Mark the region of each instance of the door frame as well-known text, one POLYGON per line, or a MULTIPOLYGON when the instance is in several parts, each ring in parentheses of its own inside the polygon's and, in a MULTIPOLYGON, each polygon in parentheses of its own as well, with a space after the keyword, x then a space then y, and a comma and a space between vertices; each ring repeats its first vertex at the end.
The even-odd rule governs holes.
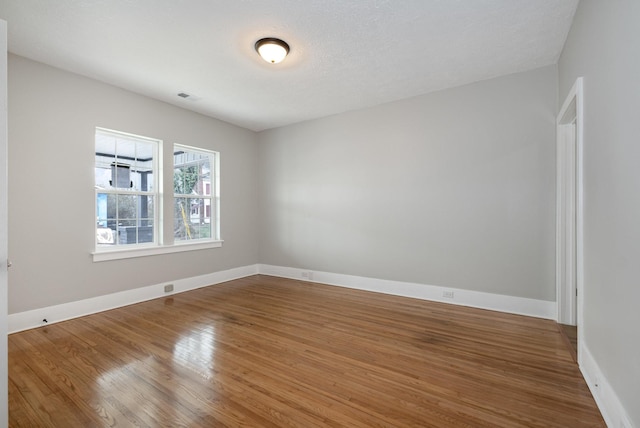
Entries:
POLYGON ((576 143, 576 120, 571 113, 568 118, 568 123, 561 123, 557 125, 557 165, 558 169, 557 178, 557 230, 556 267, 557 321, 561 324, 577 326, 577 286, 576 275, 577 271, 576 218, 576 154, 577 150, 576 143))
POLYGON ((0 142, 0 365, 0 428, 8 426, 8 339, 7 335, 8 309, 8 275, 7 270, 9 265, 8 258, 8 239, 7 226, 8 216, 7 193, 8 189, 7 160, 7 81, 7 23, 0 19, 0 142))
POLYGON ((580 361, 580 344, 584 335, 583 326, 584 246, 583 224, 584 220, 583 207, 584 203, 583 188, 583 118, 584 114, 583 101, 583 78, 579 77, 574 83, 557 116, 557 174, 556 179, 557 193, 556 216, 556 282, 557 304, 557 322, 565 324, 578 325, 578 361, 580 361), (577 298, 572 297, 577 293, 577 298))

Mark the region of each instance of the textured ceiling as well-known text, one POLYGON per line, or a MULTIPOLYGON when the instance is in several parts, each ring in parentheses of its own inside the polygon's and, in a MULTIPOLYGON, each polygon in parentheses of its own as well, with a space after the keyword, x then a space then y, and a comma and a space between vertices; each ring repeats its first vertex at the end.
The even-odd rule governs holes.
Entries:
POLYGON ((570 27, 577 4, 577 0, 177 0, 0 0, 0 17, 8 22, 10 52, 105 82, 254 130, 266 129, 369 106, 556 63, 570 27), (260 59, 254 51, 254 41, 264 37, 280 37, 291 45, 290 54, 282 64, 270 65, 260 59), (176 95, 180 92, 192 94, 192 99, 182 99, 176 95))

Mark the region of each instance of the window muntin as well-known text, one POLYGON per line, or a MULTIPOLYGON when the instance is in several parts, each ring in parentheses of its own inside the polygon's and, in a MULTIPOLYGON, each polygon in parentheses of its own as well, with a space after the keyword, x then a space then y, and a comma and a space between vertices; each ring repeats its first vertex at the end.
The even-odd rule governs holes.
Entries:
POLYGON ((197 240, 215 240, 219 239, 218 215, 219 211, 218 203, 219 199, 218 194, 218 153, 175 144, 174 149, 173 164, 174 172, 173 176, 174 196, 174 238, 175 242, 197 240))
POLYGON ((157 192, 159 140, 152 139, 99 128, 97 128, 95 138, 95 178, 96 200, 96 249, 150 245, 158 244, 158 196, 157 192))

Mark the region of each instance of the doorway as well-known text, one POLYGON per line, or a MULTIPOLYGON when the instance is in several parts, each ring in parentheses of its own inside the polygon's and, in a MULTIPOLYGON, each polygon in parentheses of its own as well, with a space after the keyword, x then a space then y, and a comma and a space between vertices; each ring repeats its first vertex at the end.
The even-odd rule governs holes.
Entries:
POLYGON ((8 259, 7 210, 7 192, 8 188, 7 179, 7 22, 0 20, 0 143, 0 427, 6 427, 8 423, 8 356, 7 348, 8 292, 8 280, 7 269, 9 265, 8 259))
POLYGON ((557 118, 557 156, 556 259, 557 322, 565 326, 576 326, 575 344, 578 361, 580 363, 580 347, 582 331, 583 240, 582 228, 583 220, 582 182, 583 170, 582 158, 583 144, 583 78, 578 78, 563 104, 557 118))

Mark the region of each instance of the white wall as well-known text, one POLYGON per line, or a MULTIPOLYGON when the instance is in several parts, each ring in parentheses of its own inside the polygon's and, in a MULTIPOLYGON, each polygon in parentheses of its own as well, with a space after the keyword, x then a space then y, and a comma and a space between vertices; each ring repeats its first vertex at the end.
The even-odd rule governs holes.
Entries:
POLYGON ((555 300, 554 268, 555 222, 555 117, 557 110, 557 69, 552 66, 365 109, 259 133, 260 261, 266 264, 457 288, 550 301, 555 300))
MULTIPOLYGON (((65 303, 257 263, 257 135, 253 132, 14 55, 9 55, 9 250, 13 265, 9 275, 9 314, 65 303), (225 242, 222 248, 96 263, 91 258, 94 242, 95 203, 93 170, 94 158, 94 135, 96 126, 157 138, 164 141, 165 156, 171 156, 171 142, 212 149, 221 152, 221 235, 225 242)), ((165 188, 171 186, 171 175, 165 176, 165 188)))
POLYGON ((640 76, 640 51, 637 44, 640 39, 640 2, 627 1, 607 2, 582 0, 575 15, 574 22, 559 62, 559 97, 563 100, 577 77, 584 76, 584 202, 585 271, 584 276, 584 343, 635 425, 640 428, 640 310, 640 129, 640 92, 637 87, 640 76))

